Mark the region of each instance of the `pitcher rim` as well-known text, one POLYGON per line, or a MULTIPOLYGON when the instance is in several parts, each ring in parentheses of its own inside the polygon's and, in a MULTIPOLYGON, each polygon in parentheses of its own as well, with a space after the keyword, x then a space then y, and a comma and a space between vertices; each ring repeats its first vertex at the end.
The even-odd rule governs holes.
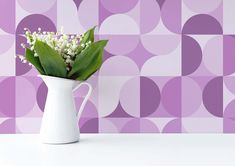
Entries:
POLYGON ((71 79, 58 77, 45 75, 40 74, 36 76, 39 76, 37 77, 45 78, 49 78, 57 80, 61 80, 73 82, 82 82, 80 81, 71 79))

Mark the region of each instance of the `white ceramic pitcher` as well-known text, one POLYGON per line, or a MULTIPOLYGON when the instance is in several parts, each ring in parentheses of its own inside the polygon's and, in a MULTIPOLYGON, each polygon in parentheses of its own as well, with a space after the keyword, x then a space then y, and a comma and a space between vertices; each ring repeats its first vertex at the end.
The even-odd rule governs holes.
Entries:
POLYGON ((47 76, 43 75, 39 75, 43 80, 48 88, 48 92, 44 112, 41 126, 40 135, 42 143, 56 144, 60 144, 71 143, 79 141, 80 133, 78 125, 78 121, 86 103, 92 91, 92 87, 89 83, 85 82, 79 82, 75 80, 66 79, 62 78, 47 76), (73 92, 83 85, 87 85, 89 89, 87 94, 82 103, 78 112, 76 110, 73 94, 73 92))

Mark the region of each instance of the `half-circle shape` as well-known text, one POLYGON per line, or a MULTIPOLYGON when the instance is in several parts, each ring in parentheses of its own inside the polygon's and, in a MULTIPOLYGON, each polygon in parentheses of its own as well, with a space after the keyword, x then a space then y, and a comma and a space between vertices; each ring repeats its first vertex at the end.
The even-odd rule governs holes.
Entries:
POLYGON ((0 133, 3 134, 12 134, 16 132, 16 123, 15 119, 8 119, 6 120, 0 124, 0 133))
POLYGON ((217 77, 215 78, 214 78, 208 82, 203 91, 203 103, 207 110, 213 115, 217 117, 223 117, 223 78, 221 77, 217 77))
POLYGON ((182 131, 181 127, 182 129, 182 123, 180 119, 175 119, 167 123, 163 129, 163 131, 161 132, 166 133, 181 133, 182 131))
POLYGON ((195 71, 196 71, 199 66, 200 66, 202 59, 202 51, 199 44, 198 45, 197 41, 190 37, 185 35, 183 35, 182 38, 182 74, 183 76, 191 74, 195 71))
POLYGON ((37 103, 41 111, 44 112, 45 105, 46 101, 46 97, 48 92, 48 89, 44 82, 42 82, 39 86, 37 91, 36 96, 37 103))
POLYGON ((147 117, 156 111, 159 106, 161 97, 161 93, 159 88, 154 81, 147 77, 140 77, 140 112, 140 116, 143 117, 147 117))
POLYGON ((196 15, 187 20, 183 27, 182 33, 185 34, 223 34, 222 26, 220 24, 215 18, 209 15, 205 14, 200 14, 196 15))
POLYGON ((224 112, 224 116, 222 117, 227 118, 235 118, 235 110, 234 112, 235 108, 235 100, 232 100, 226 107, 224 112))
POLYGON ((15 95, 16 87, 16 78, 14 77, 9 77, 1 81, 0 86, 0 96, 1 100, 0 105, 0 116, 3 117, 15 117, 16 115, 16 105, 15 107, 16 99, 16 93, 15 95))
POLYGON ((22 34, 24 32, 24 28, 27 28, 31 30, 32 31, 37 31, 37 30, 39 27, 42 28, 43 31, 56 31, 56 27, 52 20, 51 20, 47 17, 43 15, 39 14, 33 14, 23 18, 20 22, 17 27, 16 32, 18 34, 22 34))
POLYGON ((230 75, 234 73, 235 71, 235 66, 233 62, 234 62, 235 58, 234 54, 235 48, 235 40, 234 35, 224 35, 223 38, 223 74, 227 76, 228 75, 230 75))

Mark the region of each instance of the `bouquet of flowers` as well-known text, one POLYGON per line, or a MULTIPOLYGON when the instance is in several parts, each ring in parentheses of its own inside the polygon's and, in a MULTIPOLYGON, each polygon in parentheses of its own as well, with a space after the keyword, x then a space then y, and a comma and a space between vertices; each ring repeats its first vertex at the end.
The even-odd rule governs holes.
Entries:
POLYGON ((63 29, 61 32, 42 32, 41 28, 38 28, 38 32, 31 32, 29 29, 25 28, 25 34, 23 35, 27 38, 27 43, 22 43, 21 45, 25 50, 25 56, 19 56, 23 63, 28 63, 36 68, 40 74, 45 75, 83 81, 87 79, 101 67, 104 47, 105 47, 108 41, 104 40, 94 41, 94 33, 95 27, 80 35, 67 35, 63 33, 63 29))

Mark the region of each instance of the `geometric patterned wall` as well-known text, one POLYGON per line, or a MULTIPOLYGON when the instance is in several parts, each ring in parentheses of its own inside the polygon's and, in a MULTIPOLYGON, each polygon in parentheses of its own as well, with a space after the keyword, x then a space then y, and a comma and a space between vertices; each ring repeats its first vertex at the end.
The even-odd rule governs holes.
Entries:
MULTIPOLYGON (((27 27, 33 31, 40 27, 44 30, 55 31, 63 25, 66 34, 80 33, 97 24, 96 39, 110 39, 104 54, 103 68, 88 80, 93 86, 94 90, 90 99, 86 106, 79 123, 81 132, 120 133, 146 132, 161 133, 235 133, 235 1, 231 0, 42 0, 38 1, 30 0, 0 0, 0 6, 0 129, 0 133, 38 133, 46 97, 47 89, 35 70, 26 64, 22 64, 19 59, 15 59, 15 55, 25 53, 20 44, 25 40, 22 36, 23 28, 27 27)), ((85 87, 75 93, 77 108, 79 106, 87 90, 85 87)))

